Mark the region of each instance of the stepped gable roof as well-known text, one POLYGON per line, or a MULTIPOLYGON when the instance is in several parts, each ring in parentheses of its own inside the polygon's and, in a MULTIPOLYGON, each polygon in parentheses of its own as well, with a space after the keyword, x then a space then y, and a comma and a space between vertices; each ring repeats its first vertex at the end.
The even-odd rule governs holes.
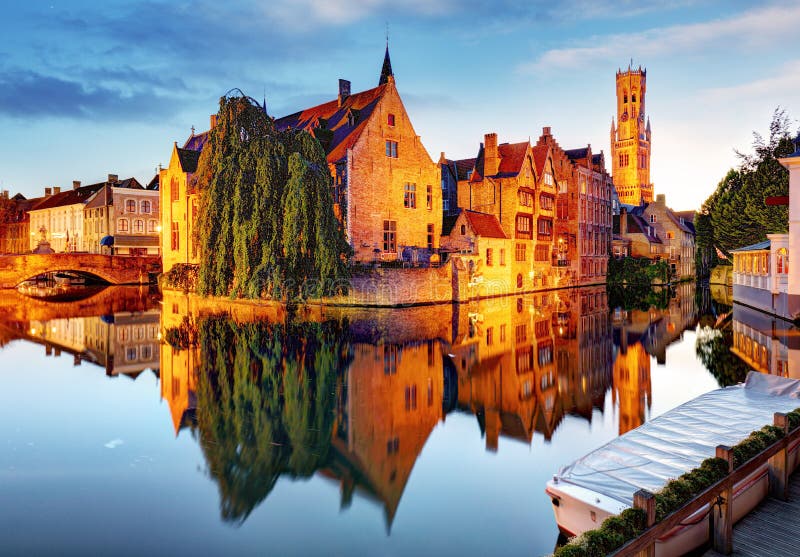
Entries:
POLYGON ((105 182, 85 186, 75 189, 71 189, 46 197, 30 210, 40 210, 52 208, 72 205, 80 203, 84 204, 88 202, 91 197, 105 185, 105 182))
POLYGON ((181 148, 177 148, 177 152, 180 164, 183 171, 188 173, 192 173, 196 172, 199 159, 201 152, 200 150, 196 150, 181 148))
POLYGON ((602 153, 597 153, 599 154, 593 154, 592 157, 592 164, 597 165, 605 164, 604 163, 604 157, 602 153))
POLYGON ((472 228, 476 235, 489 238, 502 238, 507 239, 508 237, 503 231, 501 226, 496 216, 484 213, 463 209, 461 211, 464 215, 471 228, 472 228))
POLYGON ((529 146, 529 142, 524 142, 510 144, 506 143, 498 145, 498 153, 500 157, 500 162, 497 176, 502 177, 516 176, 521 170, 529 146))
POLYGON ((538 144, 532 148, 533 158, 537 175, 538 176, 542 176, 544 169, 545 164, 550 149, 549 145, 545 144, 538 144))
POLYGON ((365 127, 373 111, 388 89, 389 83, 374 88, 348 96, 340 107, 337 99, 291 114, 275 120, 276 129, 283 131, 289 129, 305 130, 311 133, 318 129, 326 129, 332 132, 332 137, 325 147, 328 163, 337 162, 345 158, 347 150, 353 146, 359 138, 365 127), (353 125, 350 124, 348 116, 352 112, 354 117, 353 125))
POLYGON ((747 246, 731 250, 731 253, 753 251, 770 250, 771 246, 771 241, 769 239, 747 246))
POLYGON ((183 147, 185 149, 195 151, 201 151, 208 140, 210 132, 210 131, 203 132, 199 134, 193 134, 188 138, 183 147))

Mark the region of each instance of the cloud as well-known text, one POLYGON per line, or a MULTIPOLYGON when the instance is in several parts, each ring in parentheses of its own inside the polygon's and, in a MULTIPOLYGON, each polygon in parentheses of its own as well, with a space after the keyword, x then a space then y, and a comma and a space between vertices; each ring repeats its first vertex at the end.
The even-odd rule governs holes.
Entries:
POLYGON ((548 50, 536 60, 519 66, 520 72, 532 72, 554 68, 573 68, 586 67, 596 63, 617 59, 629 52, 636 52, 638 57, 651 59, 658 56, 697 52, 713 49, 723 49, 730 52, 773 46, 785 40, 789 44, 795 42, 797 30, 800 26, 800 5, 790 6, 772 6, 751 10, 732 17, 704 22, 650 29, 642 32, 593 37, 584 43, 576 46, 548 50))
POLYGON ((29 70, 0 70, 0 114, 17 118, 34 119, 51 117, 100 120, 107 121, 138 120, 153 120, 164 116, 172 112, 177 104, 174 99, 145 89, 134 90, 102 86, 89 87, 77 81, 51 75, 46 75, 29 70))
POLYGON ((794 100, 800 100, 800 59, 785 63, 774 75, 727 87, 715 87, 702 90, 699 94, 702 98, 717 102, 722 101, 749 100, 755 100, 761 103, 765 98, 780 97, 790 98, 794 100))

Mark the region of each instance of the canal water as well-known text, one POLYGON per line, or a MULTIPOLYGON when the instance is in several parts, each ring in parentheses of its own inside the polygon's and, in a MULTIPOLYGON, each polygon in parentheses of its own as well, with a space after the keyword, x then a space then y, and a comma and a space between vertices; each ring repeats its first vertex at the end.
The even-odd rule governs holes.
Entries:
POLYGON ((252 308, 228 317, 184 294, 120 287, 36 299, 0 290, 0 519, 3 554, 55 554, 490 555, 543 555, 552 551, 559 535, 544 484, 559 467, 671 408, 712 389, 742 380, 747 369, 797 376, 791 362, 794 330, 754 312, 731 308, 729 294, 683 284, 672 290, 606 293, 605 288, 584 288, 465 304, 400 309, 314 310, 291 322, 262 315, 252 308))

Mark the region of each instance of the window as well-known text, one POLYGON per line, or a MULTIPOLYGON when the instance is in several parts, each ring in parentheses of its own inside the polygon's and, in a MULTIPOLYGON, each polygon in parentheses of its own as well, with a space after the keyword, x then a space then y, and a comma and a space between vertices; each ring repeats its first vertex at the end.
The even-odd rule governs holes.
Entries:
POLYGON ((780 248, 777 253, 777 274, 788 274, 788 269, 789 263, 788 256, 788 252, 786 248, 780 248))
POLYGON ((126 360, 129 362, 136 361, 137 357, 137 351, 136 347, 129 347, 126 351, 126 360))
POLYGON ((632 93, 632 102, 637 102, 637 98, 635 93, 632 93))
POLYGON ((135 213, 136 211, 136 201, 132 199, 128 199, 125 204, 126 208, 126 212, 131 213, 135 213))
POLYGON ((405 387, 405 411, 414 410, 417 408, 417 390, 416 385, 409 386, 405 387))
POLYGON ((416 184, 406 183, 404 186, 404 208, 416 208, 416 184))
POLYGON ((623 103, 627 103, 628 101, 628 93, 625 89, 623 96, 623 103))
POLYGON ((656 215, 654 214, 650 214, 649 217, 649 222, 651 223, 655 223, 656 221, 656 215))
POLYGON ((428 250, 433 250, 434 248, 434 225, 432 224, 428 224, 427 227, 427 246, 428 250))
POLYGON ((387 157, 398 158, 398 145, 396 141, 386 140, 385 144, 386 154, 387 157))
POLYGON ((493 343, 493 327, 488 327, 486 330, 486 342, 487 346, 491 346, 493 343))
POLYGON ((148 200, 143 200, 140 205, 141 209, 141 213, 145 214, 149 214, 151 211, 151 202, 148 200))
POLYGON ((549 245, 545 244, 540 244, 535 247, 535 261, 540 262, 545 262, 550 260, 550 252, 549 245))
POLYGON ((486 265, 488 266, 492 266, 493 264, 493 249, 491 248, 487 248, 486 251, 486 265))
POLYGON ((515 260, 518 262, 522 262, 526 261, 526 245, 518 242, 515 246, 515 260))
POLYGON ((506 265, 505 256, 505 250, 506 249, 502 248, 500 250, 500 264, 501 266, 505 266, 506 265))
POLYGON ((501 324, 500 327, 500 342, 505 342, 506 338, 506 324, 501 324))
POLYGON ((396 221, 384 220, 383 243, 383 252, 396 252, 396 221))
POLYGON ((399 450, 399 437, 395 437, 388 440, 387 443, 387 455, 396 454, 399 450))
POLYGON ((172 177, 170 183, 170 197, 171 201, 177 201, 179 198, 179 186, 178 181, 176 177, 172 177))
POLYGON ((549 172, 546 172, 544 176, 544 182, 546 185, 553 186, 555 184, 553 175, 549 172))
POLYGON ((538 237, 548 237, 552 236, 552 220, 550 219, 540 218, 538 221, 538 228, 537 226, 538 237))
POLYGON ((129 221, 126 219, 119 219, 118 222, 118 231, 121 232, 127 232, 129 229, 129 221))
POLYGON ((384 371, 385 375, 389 375, 396 374, 397 369, 398 357, 398 347, 394 345, 384 346, 384 371))
POLYGON ((461 235, 465 235, 466 233, 466 227, 463 223, 460 227, 460 233, 461 235))
POLYGON ((148 232, 151 233, 155 233, 156 231, 156 221, 152 219, 148 221, 148 232))
POLYGON ((180 249, 179 236, 179 222, 171 222, 171 247, 172 251, 177 251, 180 249))
POLYGON ((544 210, 552 210, 554 203, 554 197, 550 195, 542 194, 540 197, 540 208, 544 210))
POLYGON ((388 113, 387 122, 388 126, 395 126, 395 115, 390 113, 389 115, 388 113))
POLYGON ((532 226, 532 217, 529 215, 518 215, 516 218, 516 234, 517 238, 531 238, 532 236, 531 230, 532 226))
POLYGON ((670 239, 674 239, 674 233, 671 231, 667 231, 666 234, 666 238, 672 240, 670 239))
POLYGON ((519 191, 519 199, 520 205, 528 207, 533 207, 533 195, 529 192, 523 191, 519 191))
POLYGON ((432 210, 433 195, 432 194, 432 186, 427 184, 426 189, 426 207, 428 210, 432 210))
POLYGON ((141 219, 137 219, 133 221, 133 229, 135 233, 139 234, 144 233, 144 221, 141 219))

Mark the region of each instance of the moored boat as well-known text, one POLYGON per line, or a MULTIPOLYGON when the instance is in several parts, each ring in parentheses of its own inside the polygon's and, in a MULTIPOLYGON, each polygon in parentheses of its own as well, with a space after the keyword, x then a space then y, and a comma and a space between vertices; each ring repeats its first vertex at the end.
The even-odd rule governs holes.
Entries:
MULTIPOLYGON (((751 372, 744 384, 712 391, 694 399, 615 439, 563 468, 547 483, 546 492, 551 498, 558 527, 567 536, 577 535, 600 526, 607 517, 617 514, 632 505, 634 493, 640 489, 656 493, 670 481, 699 466, 703 460, 713 456, 717 445, 735 445, 766 424, 772 424, 774 412, 789 412, 800 406, 800 381, 751 372)), ((681 555, 698 547, 707 541, 709 530, 707 506, 659 540, 656 546, 656 554, 662 556, 681 555)), ((767 465, 765 464, 734 486, 733 519, 737 521, 753 509, 768 493, 767 465)), ((788 447, 788 466, 792 471, 798 464, 798 442, 788 447)))

